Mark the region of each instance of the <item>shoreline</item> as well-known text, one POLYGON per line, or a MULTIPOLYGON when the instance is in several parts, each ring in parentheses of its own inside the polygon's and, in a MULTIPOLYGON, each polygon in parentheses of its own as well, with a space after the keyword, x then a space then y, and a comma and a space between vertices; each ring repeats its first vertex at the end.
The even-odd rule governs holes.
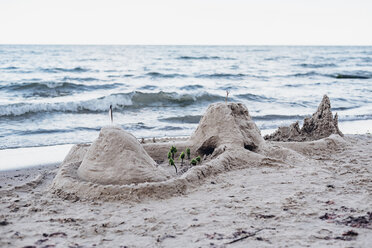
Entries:
MULTIPOLYGON (((0 173, 6 171, 18 170, 19 169, 36 167, 40 166, 60 164, 70 149, 74 144, 63 144, 61 145, 44 146, 1 149, 0 152, 0 173), (44 157, 45 154, 49 154, 49 157, 44 157), (24 163, 25 157, 29 160, 24 163)), ((339 125, 341 130, 343 130, 346 135, 369 135, 372 131, 372 129, 368 128, 372 126, 372 120, 357 120, 359 121, 340 122, 339 125), (354 126, 362 123, 362 127, 359 126, 359 130, 355 130, 354 126)), ((191 136, 169 137, 165 136, 156 138, 158 140, 181 139, 186 139, 191 136)), ((276 129, 265 129, 260 131, 262 136, 273 133, 276 129)), ((151 142, 153 138, 149 137, 144 140, 151 142)), ((141 142, 141 138, 137 139, 141 142)))

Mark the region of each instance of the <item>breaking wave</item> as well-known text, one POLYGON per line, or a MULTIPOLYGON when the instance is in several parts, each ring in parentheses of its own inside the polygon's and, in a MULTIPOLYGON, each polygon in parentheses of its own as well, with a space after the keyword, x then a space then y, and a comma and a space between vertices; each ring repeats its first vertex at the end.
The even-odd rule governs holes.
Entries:
POLYGON ((3 105, 0 105, 0 116, 20 116, 32 113, 34 114, 46 112, 77 112, 75 113, 83 112, 87 113, 92 112, 105 112, 108 110, 108 106, 112 105, 114 109, 118 110, 126 108, 133 108, 135 109, 147 107, 163 107, 174 106, 179 107, 206 102, 209 103, 224 100, 223 96, 209 94, 205 92, 199 95, 185 94, 180 94, 173 92, 165 92, 161 91, 157 93, 147 93, 136 91, 135 92, 111 94, 111 95, 89 100, 72 102, 55 102, 47 103, 39 102, 19 103, 3 105))

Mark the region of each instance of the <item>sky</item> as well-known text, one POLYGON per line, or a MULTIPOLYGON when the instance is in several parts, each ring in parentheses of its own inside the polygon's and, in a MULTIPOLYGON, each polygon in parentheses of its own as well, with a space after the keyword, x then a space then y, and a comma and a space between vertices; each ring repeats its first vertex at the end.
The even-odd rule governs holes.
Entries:
POLYGON ((189 0, 0 0, 0 44, 109 44, 182 45, 372 45, 372 0, 189 0))

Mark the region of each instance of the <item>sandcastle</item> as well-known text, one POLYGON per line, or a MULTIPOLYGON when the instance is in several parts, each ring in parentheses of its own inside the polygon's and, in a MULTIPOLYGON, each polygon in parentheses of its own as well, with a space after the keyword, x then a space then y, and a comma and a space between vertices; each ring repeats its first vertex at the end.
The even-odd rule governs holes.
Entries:
MULTIPOLYGON (((133 200, 137 201, 146 198, 166 198, 173 195, 186 193, 189 187, 194 187, 201 183, 204 177, 233 169, 264 165, 281 165, 286 163, 286 159, 293 158, 302 159, 301 155, 289 149, 270 145, 262 137, 260 131, 250 116, 247 108, 242 103, 216 103, 210 105, 195 131, 188 140, 176 143, 180 148, 190 147, 194 155, 199 155, 205 159, 201 165, 193 166, 182 174, 171 174, 166 168, 166 151, 172 145, 172 141, 147 144, 143 145, 132 135, 117 126, 102 127, 98 138, 90 145, 75 145, 65 159, 50 188, 52 192, 64 198, 126 200, 133 200)), ((327 120, 337 121, 337 119, 330 119, 328 112, 323 112, 318 119, 313 114, 313 119, 306 122, 310 125, 325 114, 327 120)), ((330 105, 327 97, 325 103, 326 107, 330 105)), ((320 122, 324 125, 331 125, 324 122, 320 122)), ((322 127, 316 126, 315 130, 322 127)))
POLYGON ((264 138, 265 140, 276 141, 307 141, 318 140, 322 138, 326 138, 332 134, 337 134, 343 136, 342 132, 338 129, 338 119, 337 112, 334 118, 331 109, 331 105, 328 96, 324 95, 324 96, 316 112, 310 117, 305 118, 303 123, 303 127, 301 129, 298 122, 293 123, 288 127, 279 127, 277 131, 270 135, 266 135, 264 138))

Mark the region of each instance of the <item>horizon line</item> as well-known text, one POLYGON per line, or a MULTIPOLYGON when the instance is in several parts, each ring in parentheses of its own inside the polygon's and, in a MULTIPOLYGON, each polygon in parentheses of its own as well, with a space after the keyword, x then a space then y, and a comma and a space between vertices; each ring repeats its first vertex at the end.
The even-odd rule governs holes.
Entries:
POLYGON ((276 47, 284 46, 303 47, 307 47, 311 46, 322 47, 330 46, 347 47, 355 46, 366 47, 372 46, 372 44, 367 45, 365 44, 141 44, 127 43, 129 44, 117 43, 62 43, 0 43, 0 45, 34 45, 41 46, 46 45, 44 46, 53 45, 60 46, 64 45, 77 46, 269 46, 276 47))

